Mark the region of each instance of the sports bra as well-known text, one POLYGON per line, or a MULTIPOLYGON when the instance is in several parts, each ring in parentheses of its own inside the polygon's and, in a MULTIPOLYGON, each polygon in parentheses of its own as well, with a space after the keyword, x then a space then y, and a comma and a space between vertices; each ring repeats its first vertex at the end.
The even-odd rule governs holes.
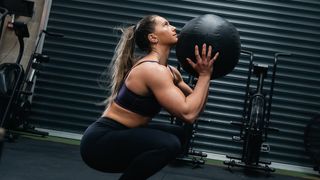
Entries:
MULTIPOLYGON (((139 63, 133 66, 129 72, 126 75, 124 79, 117 95, 114 101, 119 105, 124 108, 131 111, 141 115, 143 116, 152 117, 159 113, 161 109, 161 106, 153 94, 148 96, 142 96, 137 94, 132 91, 126 86, 125 81, 130 71, 135 67, 143 63, 147 62, 160 63, 157 61, 146 60, 139 63)), ((170 67, 169 68, 173 75, 174 75, 170 67)))

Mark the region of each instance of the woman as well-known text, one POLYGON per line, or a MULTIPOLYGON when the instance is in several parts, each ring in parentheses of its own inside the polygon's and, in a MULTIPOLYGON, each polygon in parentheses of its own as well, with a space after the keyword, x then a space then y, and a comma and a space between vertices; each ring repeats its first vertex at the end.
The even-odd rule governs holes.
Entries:
POLYGON ((148 127, 148 122, 159 112, 162 107, 175 116, 187 123, 193 123, 203 108, 206 102, 214 60, 217 59, 218 52, 213 59, 210 57, 212 49, 210 45, 206 56, 206 44, 202 46, 201 54, 199 54, 198 46, 195 46, 196 64, 187 58, 191 66, 198 72, 199 76, 196 86, 193 90, 183 81, 181 75, 178 70, 167 65, 170 48, 177 43, 177 39, 176 28, 170 25, 168 21, 162 17, 155 15, 145 17, 135 25, 124 30, 121 39, 116 48, 113 60, 113 65, 111 95, 108 100, 108 105, 101 118, 88 127, 83 136, 81 143, 81 154, 84 161, 91 167, 98 170, 106 172, 123 172, 121 179, 131 179, 135 180, 146 179, 156 173, 176 157, 181 150, 183 139, 183 134, 179 128, 161 126, 153 127, 148 127), (134 60, 134 50, 135 44, 142 50, 149 54, 138 60, 134 60))

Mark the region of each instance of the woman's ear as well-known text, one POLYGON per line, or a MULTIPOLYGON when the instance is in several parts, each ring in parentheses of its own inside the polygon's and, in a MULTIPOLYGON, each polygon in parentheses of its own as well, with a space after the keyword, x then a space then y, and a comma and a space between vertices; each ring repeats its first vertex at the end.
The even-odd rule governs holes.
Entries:
POLYGON ((158 39, 156 35, 152 33, 148 35, 148 37, 149 41, 153 44, 157 44, 158 43, 158 39))

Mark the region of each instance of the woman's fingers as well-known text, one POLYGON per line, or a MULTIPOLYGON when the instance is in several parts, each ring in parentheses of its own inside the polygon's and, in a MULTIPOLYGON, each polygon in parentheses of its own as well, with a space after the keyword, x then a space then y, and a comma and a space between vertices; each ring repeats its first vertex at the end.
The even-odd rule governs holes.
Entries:
POLYGON ((198 45, 195 45, 195 56, 197 61, 200 61, 201 59, 200 55, 199 54, 199 50, 198 45))
POLYGON ((206 44, 204 43, 202 47, 202 57, 201 55, 203 61, 204 60, 206 59, 206 44))
POLYGON ((219 52, 217 52, 213 58, 210 60, 216 61, 219 55, 219 52))
POLYGON ((212 50, 212 46, 210 44, 209 46, 207 56, 207 60, 209 61, 211 57, 212 50))
POLYGON ((217 52, 214 57, 210 60, 209 64, 212 65, 217 59, 219 55, 219 52, 217 52))
POLYGON ((197 67, 196 66, 196 65, 191 59, 187 58, 186 59, 188 62, 192 67, 193 68, 197 67))
MULTIPOLYGON (((201 56, 200 55, 199 49, 198 45, 195 45, 195 56, 198 64, 199 63, 203 63, 205 64, 210 63, 210 65, 214 63, 214 61, 218 58, 219 54, 219 52, 218 51, 212 59, 211 58, 211 54, 213 50, 212 46, 210 45, 209 44, 208 51, 207 53, 206 49, 206 45, 205 43, 202 45, 201 56)), ((192 67, 196 67, 196 63, 194 63, 191 59, 187 58, 186 59, 188 62, 192 67)))

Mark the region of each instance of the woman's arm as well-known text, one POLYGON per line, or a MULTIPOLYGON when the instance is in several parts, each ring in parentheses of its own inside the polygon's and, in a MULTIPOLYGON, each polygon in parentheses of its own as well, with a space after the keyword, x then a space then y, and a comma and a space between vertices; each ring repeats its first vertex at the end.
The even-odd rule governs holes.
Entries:
POLYGON ((210 76, 201 76, 198 81, 192 93, 187 96, 185 96, 183 92, 173 83, 171 74, 164 68, 158 67, 159 68, 154 68, 153 73, 155 74, 148 76, 148 86, 152 91, 159 103, 169 112, 175 116, 189 123, 193 123, 198 116, 202 109, 205 102, 206 97, 209 86, 210 80, 210 76))
POLYGON ((193 92, 192 88, 184 82, 181 74, 175 67, 170 66, 170 68, 172 71, 174 75, 174 82, 179 89, 183 92, 185 96, 187 96, 193 92))
POLYGON ((191 87, 187 85, 184 81, 181 81, 181 82, 177 84, 177 86, 184 94, 186 96, 190 95, 193 91, 191 87))
POLYGON ((168 111, 175 116, 189 123, 193 123, 203 108, 206 101, 210 82, 211 75, 213 70, 213 63, 217 58, 218 52, 212 60, 210 56, 212 48, 210 46, 208 52, 208 57, 206 54, 206 49, 205 44, 202 49, 201 57, 200 57, 197 45, 195 48, 195 54, 197 59, 197 63, 193 63, 191 60, 187 60, 193 68, 198 72, 199 76, 198 80, 193 91, 187 96, 174 84, 172 80, 172 76, 168 70, 163 66, 155 66, 148 70, 146 76, 146 82, 149 89, 151 89, 160 104, 168 111))

